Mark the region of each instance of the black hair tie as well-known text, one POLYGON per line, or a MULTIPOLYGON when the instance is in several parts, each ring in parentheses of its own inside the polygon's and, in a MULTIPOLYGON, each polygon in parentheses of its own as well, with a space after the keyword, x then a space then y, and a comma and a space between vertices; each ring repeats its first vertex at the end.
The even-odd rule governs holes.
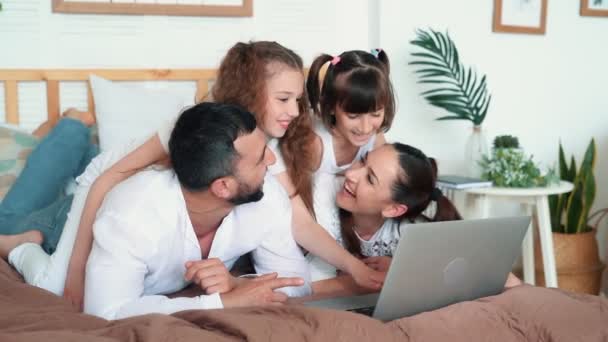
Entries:
POLYGON ((441 196, 442 198, 443 194, 442 192, 439 188, 435 187, 432 191, 430 196, 430 200, 434 201, 438 201, 441 196))

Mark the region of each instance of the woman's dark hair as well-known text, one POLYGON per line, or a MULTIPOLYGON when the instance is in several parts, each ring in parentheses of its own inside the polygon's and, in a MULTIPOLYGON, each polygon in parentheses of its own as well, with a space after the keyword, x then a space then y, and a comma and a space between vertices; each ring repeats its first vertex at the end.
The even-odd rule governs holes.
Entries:
MULTIPOLYGON (((406 219, 413 223, 418 217, 428 221, 442 221, 461 220, 461 216, 451 201, 441 193, 436 191, 436 184, 438 169, 434 158, 429 158, 420 150, 411 146, 399 143, 393 143, 392 146, 397 154, 401 171, 396 180, 392 185, 391 197, 394 202, 406 205, 408 210, 401 216, 394 218, 400 221, 406 219), (423 213, 434 199, 436 203, 436 212, 432 218, 426 217, 423 213)), ((355 255, 361 255, 361 248, 353 229, 352 214, 344 210, 340 210, 342 238, 348 251, 355 255)))
POLYGON ((389 62, 387 54, 381 49, 376 56, 368 52, 357 50, 347 51, 336 57, 325 54, 319 56, 312 62, 307 81, 307 90, 310 103, 314 113, 321 118, 326 127, 330 128, 335 125, 335 118, 334 111, 337 106, 349 113, 370 113, 384 108, 384 118, 381 128, 385 133, 391 127, 395 114, 395 98, 389 76, 389 62))

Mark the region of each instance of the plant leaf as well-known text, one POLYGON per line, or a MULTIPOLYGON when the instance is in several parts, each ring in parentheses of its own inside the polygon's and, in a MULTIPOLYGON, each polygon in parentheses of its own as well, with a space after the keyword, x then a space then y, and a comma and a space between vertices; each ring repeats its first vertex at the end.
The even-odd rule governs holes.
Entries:
POLYGON ((416 61, 412 62, 407 63, 411 65, 416 65, 433 66, 439 68, 445 69, 448 71, 450 70, 448 66, 442 63, 435 62, 421 61, 416 61))
MULTIPOLYGON (((439 61, 443 61, 443 60, 440 55, 428 53, 422 53, 418 52, 420 53, 412 53, 411 55, 413 56, 427 58, 434 59, 439 61)), ((413 63, 411 62, 407 63, 409 64, 413 63)))
POLYGON ((481 125, 481 124, 485 119, 487 113, 491 100, 491 96, 490 94, 487 98, 487 100, 483 106, 480 111, 481 114, 480 115, 478 118, 478 122, 476 122, 477 125, 481 125))
POLYGON ((569 181, 573 183, 575 182, 576 173, 577 169, 576 164, 574 157, 575 156, 571 156, 571 161, 570 168, 568 176, 569 181))
POLYGON ((422 78, 435 77, 439 76, 444 77, 448 77, 448 78, 452 75, 447 71, 442 70, 438 69, 425 69, 421 70, 418 70, 414 73, 423 74, 419 76, 422 78))
POLYGON ((447 84, 443 84, 443 86, 438 86, 432 89, 427 90, 421 93, 425 98, 428 94, 438 93, 442 93, 444 92, 450 94, 461 96, 463 96, 462 92, 461 92, 460 88, 454 85, 447 84))
POLYGON ((582 162, 580 167, 579 174, 580 181, 578 184, 582 187, 581 210, 581 215, 577 224, 577 233, 582 232, 587 230, 587 218, 594 201, 595 197, 596 186, 593 171, 595 160, 595 143, 593 138, 587 148, 582 162))
POLYGON ((581 166, 581 169, 585 167, 585 168, 589 168, 593 169, 595 165, 595 143, 594 139, 592 139, 587 148, 585 152, 581 166))
MULTIPOLYGON (((564 232, 562 228, 562 218, 564 210, 564 206, 567 200, 568 194, 562 194, 557 197, 556 212, 555 212, 552 225, 554 231, 560 232, 564 232)), ((561 141, 559 143, 559 152, 558 152, 560 179, 568 181, 574 181, 568 179, 570 173, 568 167, 566 160, 565 155, 561 141)))
POLYGON ((443 102, 445 103, 435 104, 435 106, 443 109, 456 115, 464 117, 471 118, 469 111, 460 104, 449 102, 443 102))
POLYGON ((424 79, 426 80, 421 80, 416 83, 421 83, 442 84, 450 84, 456 86, 458 86, 459 85, 452 80, 450 79, 441 80, 429 79, 424 79))
POLYGON ((565 154, 560 140, 559 147, 558 157, 559 163, 559 170, 561 179, 564 180, 572 182, 572 179, 570 179, 570 173, 566 161, 565 154))
POLYGON ((460 63, 458 51, 453 41, 447 32, 445 34, 431 29, 417 29, 415 39, 409 42, 425 51, 412 52, 411 55, 415 58, 407 64, 418 68, 413 72, 418 75, 419 79, 418 83, 437 84, 445 83, 446 86, 424 91, 421 94, 431 105, 442 108, 454 114, 442 117, 451 120, 458 118, 472 121, 476 124, 481 124, 485 118, 491 98, 488 94, 487 90, 486 75, 479 78, 473 68, 466 68, 460 63))
POLYGON ((435 120, 439 121, 454 120, 469 120, 469 118, 468 117, 458 116, 443 116, 445 117, 440 117, 435 120))
POLYGON ((548 200, 550 212, 550 216, 552 231, 556 233, 556 227, 558 227, 557 220, 557 218, 559 215, 558 207, 559 197, 558 195, 550 195, 549 197, 548 195, 548 200))
POLYGON ((448 94, 434 94, 436 95, 432 95, 426 96, 427 100, 434 102, 450 101, 452 102, 461 103, 466 107, 467 105, 466 100, 462 95, 458 94, 454 95, 448 94))
POLYGON ((566 213, 565 232, 569 234, 577 232, 581 214, 582 212, 582 189, 580 175, 576 177, 574 184, 574 188, 570 195, 566 204, 566 213))
POLYGON ((487 90, 485 82, 485 78, 482 78, 482 80, 479 84, 474 87, 476 87, 472 93, 471 97, 472 99, 471 103, 476 107, 480 108, 484 106, 483 105, 488 99, 487 90))
POLYGON ((577 233, 588 231, 588 221, 589 213, 593 204, 595 198, 596 186, 595 180, 592 169, 590 169, 584 179, 583 189, 582 206, 582 210, 581 215, 579 219, 577 233))

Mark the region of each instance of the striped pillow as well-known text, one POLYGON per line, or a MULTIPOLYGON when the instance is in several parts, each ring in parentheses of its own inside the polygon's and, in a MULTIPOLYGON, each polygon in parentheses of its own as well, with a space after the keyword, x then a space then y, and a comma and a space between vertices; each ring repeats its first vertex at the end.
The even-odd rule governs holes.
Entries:
POLYGON ((0 198, 4 197, 22 170, 25 164, 27 158, 39 141, 38 138, 18 128, 2 125, 0 128, 0 198))

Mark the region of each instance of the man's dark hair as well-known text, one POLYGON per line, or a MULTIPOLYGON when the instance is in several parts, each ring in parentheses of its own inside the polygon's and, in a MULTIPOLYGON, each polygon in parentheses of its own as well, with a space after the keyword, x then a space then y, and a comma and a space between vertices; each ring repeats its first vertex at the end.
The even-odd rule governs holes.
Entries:
POLYGON ((238 106, 218 103, 203 102, 186 109, 179 117, 172 132, 169 142, 169 152, 172 165, 181 185, 189 191, 205 191, 215 179, 226 176, 234 175, 234 163, 239 156, 234 146, 234 142, 239 136, 249 134, 255 130, 256 122, 253 114, 238 106))

